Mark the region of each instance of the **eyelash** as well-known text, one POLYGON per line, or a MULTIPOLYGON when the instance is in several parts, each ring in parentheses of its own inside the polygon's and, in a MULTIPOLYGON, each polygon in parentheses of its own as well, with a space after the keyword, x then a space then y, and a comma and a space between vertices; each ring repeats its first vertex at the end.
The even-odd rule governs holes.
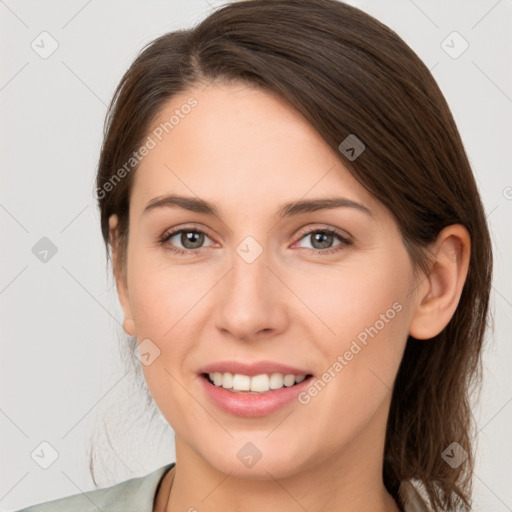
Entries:
MULTIPOLYGON (((298 240, 301 240, 307 236, 316 233, 334 235, 341 243, 332 248, 322 249, 317 249, 311 248, 310 250, 318 253, 321 255, 325 255, 335 253, 353 244, 352 240, 348 239, 336 230, 328 228, 317 228, 301 233, 298 240)), ((182 228, 169 232, 167 232, 159 239, 159 243, 167 250, 173 253, 183 255, 188 255, 199 252, 205 247, 192 250, 181 249, 173 246, 170 246, 168 242, 174 235, 185 232, 191 232, 208 236, 208 234, 201 230, 196 228, 182 228)))

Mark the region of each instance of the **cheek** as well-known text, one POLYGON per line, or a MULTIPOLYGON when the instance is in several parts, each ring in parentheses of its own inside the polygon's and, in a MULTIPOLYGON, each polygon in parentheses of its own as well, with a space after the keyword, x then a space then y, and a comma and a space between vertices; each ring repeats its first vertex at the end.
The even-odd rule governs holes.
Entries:
POLYGON ((325 369, 321 378, 325 383, 332 382, 326 395, 331 395, 327 402, 350 404, 363 415, 378 404, 390 390, 400 363, 407 338, 410 315, 409 292, 413 276, 409 260, 405 253, 396 252, 389 256, 381 254, 370 263, 340 269, 339 273, 330 271, 323 279, 315 280, 315 290, 308 289, 303 277, 298 290, 310 308, 323 323, 315 322, 321 329, 321 334, 310 334, 323 355, 325 369))
POLYGON ((194 308, 208 288, 208 276, 201 277, 195 274, 185 265, 172 264, 161 254, 163 250, 145 251, 141 248, 138 252, 134 249, 132 258, 129 263, 128 284, 130 292, 130 304, 139 339, 143 337, 162 339, 172 336, 173 330, 186 314, 186 321, 190 321, 190 315, 194 315, 194 308))
POLYGON ((407 322, 405 311, 409 302, 408 294, 412 278, 412 271, 406 257, 401 254, 388 255, 381 253, 375 257, 345 265, 341 265, 337 268, 319 269, 313 279, 305 272, 296 275, 288 274, 287 279, 294 283, 294 292, 309 307, 308 317, 312 317, 311 324, 315 320, 312 315, 317 316, 316 324, 322 329, 326 347, 342 348, 342 344, 359 336, 363 340, 369 329, 374 334, 374 325, 385 338, 404 330, 399 328, 403 321, 407 322))
POLYGON ((134 251, 129 263, 128 282, 131 310, 139 342, 148 339, 156 346, 155 351, 160 353, 151 364, 142 366, 147 384, 157 404, 166 411, 165 415, 169 418, 169 411, 184 409, 190 398, 178 383, 183 381, 182 374, 189 364, 187 358, 190 351, 194 350, 204 318, 197 318, 203 311, 205 293, 213 287, 218 278, 218 274, 214 272, 200 274, 189 266, 172 264, 158 251, 145 251, 141 248, 134 251))
MULTIPOLYGON (((133 317, 139 342, 149 339, 156 348, 158 355, 149 365, 142 364, 142 368, 147 385, 156 404, 169 423, 179 430, 183 417, 183 411, 190 409, 190 396, 183 387, 183 372, 187 367, 187 356, 194 347, 197 337, 191 330, 199 322, 194 319, 198 309, 194 307, 205 293, 205 288, 180 267, 161 267, 141 258, 132 260, 130 299, 133 317)), ((187 419, 196 413, 195 409, 187 412, 187 419)))

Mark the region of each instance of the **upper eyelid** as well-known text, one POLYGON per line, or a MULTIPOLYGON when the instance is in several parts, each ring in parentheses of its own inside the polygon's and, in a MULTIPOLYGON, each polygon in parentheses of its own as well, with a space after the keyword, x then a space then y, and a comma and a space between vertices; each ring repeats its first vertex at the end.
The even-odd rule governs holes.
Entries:
POLYGON ((206 229, 202 228, 193 224, 192 225, 188 225, 183 227, 175 228, 177 229, 172 228, 168 230, 164 231, 163 235, 162 236, 164 237, 173 236, 179 233, 189 231, 194 231, 203 233, 213 240, 213 238, 206 229))
POLYGON ((353 238, 351 234, 344 230, 330 226, 323 225, 322 227, 317 227, 313 226, 302 228, 304 229, 299 230, 296 236, 300 236, 301 237, 312 233, 313 232, 329 231, 343 238, 352 240, 353 238))

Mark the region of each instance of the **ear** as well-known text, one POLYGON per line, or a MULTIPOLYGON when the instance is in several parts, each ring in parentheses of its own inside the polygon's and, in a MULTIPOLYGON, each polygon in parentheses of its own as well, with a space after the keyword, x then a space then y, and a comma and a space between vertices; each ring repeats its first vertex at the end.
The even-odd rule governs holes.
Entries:
POLYGON ((431 249, 434 259, 431 265, 429 274, 423 277, 423 280, 418 287, 419 293, 416 294, 416 302, 409 329, 409 334, 416 339, 430 339, 440 333, 447 325, 455 312, 461 296, 469 266, 471 243, 470 237, 466 228, 459 224, 448 226, 441 231, 431 249))
POLYGON ((118 224, 118 217, 115 215, 111 215, 109 219, 109 229, 112 252, 113 273, 116 283, 116 287, 119 299, 124 314, 123 327, 124 330, 129 336, 136 337, 135 324, 132 318, 131 307, 129 299, 126 275, 126 269, 121 268, 120 262, 118 224))

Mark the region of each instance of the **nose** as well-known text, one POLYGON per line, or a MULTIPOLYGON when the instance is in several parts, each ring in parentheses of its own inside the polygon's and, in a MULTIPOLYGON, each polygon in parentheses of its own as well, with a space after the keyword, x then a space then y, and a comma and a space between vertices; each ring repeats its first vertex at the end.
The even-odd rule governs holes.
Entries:
POLYGON ((233 253, 231 269, 222 280, 219 287, 215 312, 217 328, 225 335, 230 335, 236 340, 247 341, 274 336, 286 330, 289 321, 286 308, 286 288, 276 276, 276 270, 272 264, 270 255, 264 250, 254 259, 256 247, 240 245, 233 253), (249 247, 248 251, 243 250, 249 247))

